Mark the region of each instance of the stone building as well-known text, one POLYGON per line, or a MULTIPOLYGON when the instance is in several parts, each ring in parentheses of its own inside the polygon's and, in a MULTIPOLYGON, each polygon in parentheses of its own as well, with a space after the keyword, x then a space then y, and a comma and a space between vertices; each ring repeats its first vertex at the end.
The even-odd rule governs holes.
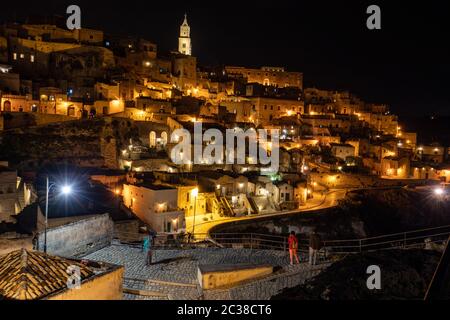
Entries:
POLYGON ((19 202, 18 191, 17 187, 18 183, 17 171, 4 166, 0 166, 0 222, 15 222, 13 216, 20 212, 20 207, 19 202))
POLYGON ((429 145, 422 145, 417 148, 416 152, 419 159, 424 162, 439 163, 443 163, 445 158, 445 148, 441 146, 438 144, 433 144, 429 145))
POLYGON ((398 119, 396 115, 380 113, 361 112, 358 114, 359 120, 364 121, 368 123, 371 129, 381 132, 387 135, 392 135, 397 136, 399 128, 398 125, 398 119))
POLYGON ((195 96, 198 90, 197 85, 197 62, 195 57, 189 55, 177 54, 175 52, 172 56, 172 64, 173 84, 187 95, 193 95, 195 96))
POLYGON ((270 124, 272 120, 285 116, 289 116, 303 113, 303 101, 272 98, 260 97, 253 97, 249 99, 253 105, 252 113, 253 117, 252 121, 254 121, 257 125, 262 124, 270 124))
POLYGON ((450 164, 435 164, 431 165, 418 162, 413 162, 411 165, 411 176, 415 179, 437 180, 446 183, 450 183, 450 164))
POLYGON ((5 94, 1 96, 1 102, 0 111, 9 112, 38 112, 40 103, 38 100, 34 100, 31 95, 21 95, 5 94))
POLYGON ((236 122, 252 122, 256 121, 256 110, 253 109, 253 104, 251 100, 247 98, 239 97, 228 97, 221 101, 219 105, 226 108, 227 112, 232 113, 236 115, 236 122))
POLYGON ((388 178, 405 179, 409 177, 410 171, 410 163, 409 158, 405 157, 395 157, 392 156, 381 159, 381 176, 388 177, 388 178))
POLYGON ((20 27, 26 31, 26 37, 32 37, 38 40, 41 39, 47 41, 52 41, 57 42, 63 40, 67 42, 71 40, 74 42, 77 42, 85 44, 102 44, 104 39, 103 31, 99 30, 91 29, 84 28, 71 30, 60 28, 55 25, 47 24, 25 24, 20 27))
POLYGON ((303 74, 299 72, 291 72, 285 71, 284 67, 262 67, 259 69, 231 66, 226 66, 225 69, 226 74, 231 78, 241 78, 245 79, 249 83, 257 83, 262 84, 266 86, 285 87, 296 87, 302 89, 303 87, 303 74))
POLYGON ((331 143, 331 153, 336 157, 341 159, 345 161, 347 157, 351 157, 355 156, 355 147, 352 145, 347 143, 343 144, 331 143))
POLYGON ((324 127, 329 129, 331 134, 338 133, 347 133, 351 130, 352 122, 347 116, 341 116, 332 114, 334 115, 302 115, 302 120, 303 122, 312 126, 312 128, 324 128, 324 127))
POLYGON ((124 184, 123 189, 123 199, 125 206, 129 207, 137 217, 150 226, 154 230, 159 233, 164 232, 170 233, 177 232, 184 228, 184 212, 178 208, 178 192, 176 188, 154 184, 144 183, 139 185, 124 184))

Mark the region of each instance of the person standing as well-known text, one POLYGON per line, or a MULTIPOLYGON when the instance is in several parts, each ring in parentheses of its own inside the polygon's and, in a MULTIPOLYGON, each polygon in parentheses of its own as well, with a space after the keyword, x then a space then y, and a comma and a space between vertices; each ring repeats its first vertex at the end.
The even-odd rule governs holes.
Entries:
POLYGON ((317 255, 322 246, 322 242, 320 236, 316 231, 315 228, 310 235, 309 244, 309 264, 312 265, 316 265, 317 259, 317 255))
POLYGON ((152 252, 153 236, 151 232, 149 232, 144 236, 143 241, 142 250, 145 256, 145 263, 147 266, 152 264, 152 252))
POLYGON ((290 235, 288 238, 288 242, 290 258, 290 264, 293 265, 293 258, 295 257, 297 264, 301 263, 299 261, 297 250, 298 252, 298 240, 294 231, 291 231, 290 235))

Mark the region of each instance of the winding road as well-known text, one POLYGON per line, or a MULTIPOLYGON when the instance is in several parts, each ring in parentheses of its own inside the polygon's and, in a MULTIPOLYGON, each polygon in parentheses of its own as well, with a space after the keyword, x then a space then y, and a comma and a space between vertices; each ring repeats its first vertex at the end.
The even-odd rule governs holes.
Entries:
MULTIPOLYGON (((339 200, 345 198, 348 189, 334 189, 323 195, 319 193, 315 193, 315 197, 311 200, 302 208, 290 211, 281 211, 272 213, 235 217, 219 217, 215 219, 206 221, 203 220, 202 216, 196 216, 195 228, 194 229, 196 235, 196 239, 202 238, 207 236, 212 228, 222 224, 239 221, 254 220, 270 217, 276 217, 320 210, 333 207, 337 205, 339 200)), ((186 217, 186 228, 187 232, 191 232, 193 229, 193 217, 186 217)))

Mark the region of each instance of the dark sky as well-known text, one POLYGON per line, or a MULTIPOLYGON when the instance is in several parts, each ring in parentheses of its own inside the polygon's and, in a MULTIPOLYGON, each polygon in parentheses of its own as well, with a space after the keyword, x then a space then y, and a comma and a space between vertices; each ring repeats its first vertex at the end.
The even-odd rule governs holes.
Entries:
POLYGON ((450 74, 450 7, 447 1, 393 1, 388 2, 372 1, 245 1, 186 1, 182 2, 130 0, 124 1, 73 1, 25 1, 3 2, 0 19, 22 18, 28 14, 64 14, 68 4, 78 4, 82 10, 82 26, 100 28, 108 32, 140 35, 156 42, 161 50, 176 49, 179 29, 184 13, 188 14, 193 44, 193 53, 203 65, 228 64, 258 67, 262 65, 285 66, 288 70, 304 72, 305 85, 331 89, 347 89, 368 101, 390 104, 393 111, 401 115, 450 114, 449 78, 450 74), (371 31, 366 28, 366 7, 371 4, 379 4, 382 12, 382 30, 371 31))

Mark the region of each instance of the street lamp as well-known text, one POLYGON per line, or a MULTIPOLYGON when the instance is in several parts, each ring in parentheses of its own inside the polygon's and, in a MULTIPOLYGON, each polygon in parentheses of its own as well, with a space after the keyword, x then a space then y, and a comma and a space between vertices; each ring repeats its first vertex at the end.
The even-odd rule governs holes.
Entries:
POLYGON ((194 198, 194 210, 193 223, 192 232, 192 236, 194 236, 195 228, 196 209, 196 203, 198 192, 198 188, 196 188, 192 190, 191 189, 191 193, 194 198))
POLYGON ((72 187, 68 185, 66 185, 62 187, 61 190, 64 195, 67 195, 71 193, 72 189, 72 187))
MULTIPOLYGON (((51 183, 50 184, 48 175, 47 174, 46 181, 46 193, 45 214, 45 223, 44 244, 44 253, 47 253, 47 239, 48 219, 48 204, 49 192, 52 187, 56 186, 56 184, 55 183, 51 183)), ((61 191, 64 195, 69 195, 72 191, 72 187, 69 185, 66 185, 62 186, 61 191)))
POLYGON ((440 196, 442 196, 444 193, 444 189, 440 187, 439 187, 435 189, 434 190, 435 195, 440 196))

